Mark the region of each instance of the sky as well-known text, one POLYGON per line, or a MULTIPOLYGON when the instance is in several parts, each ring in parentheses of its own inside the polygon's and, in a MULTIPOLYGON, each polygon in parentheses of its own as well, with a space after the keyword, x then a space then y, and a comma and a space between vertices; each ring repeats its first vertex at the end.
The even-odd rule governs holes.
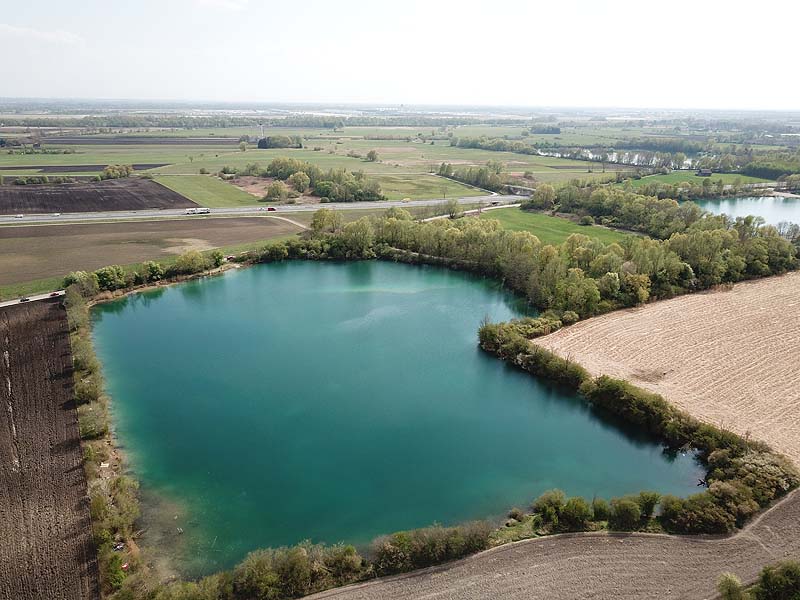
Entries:
POLYGON ((0 0, 0 97, 144 99, 237 102, 282 102, 456 105, 800 110, 800 48, 793 30, 800 21, 800 3, 795 0, 604 1, 470 0, 280 0, 0 0))

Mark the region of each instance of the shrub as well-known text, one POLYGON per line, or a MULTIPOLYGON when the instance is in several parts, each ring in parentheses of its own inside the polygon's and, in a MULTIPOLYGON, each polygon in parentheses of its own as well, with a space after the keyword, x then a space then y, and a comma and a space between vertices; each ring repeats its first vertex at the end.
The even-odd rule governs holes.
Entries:
POLYGON ((101 268, 94 272, 98 286, 100 290, 111 291, 125 287, 125 276, 126 278, 125 270, 120 266, 116 265, 112 265, 101 268))
POLYGON ((642 518, 646 519, 650 519, 653 515, 655 508, 661 497, 660 493, 649 491, 643 491, 639 493, 637 500, 641 511, 642 518))
POLYGON ((740 580, 734 575, 730 573, 725 573, 720 576, 717 585, 717 589, 722 599, 723 600, 746 600, 747 596, 742 588, 740 580))
POLYGON ((571 325, 577 322, 580 318, 578 314, 573 311, 565 311, 562 315, 560 321, 566 326, 571 325))
POLYGON ((585 530, 592 517, 592 512, 587 501, 580 497, 571 497, 565 503, 561 511, 559 524, 562 529, 572 531, 578 531, 585 530))
POLYGON ((279 201, 286 199, 288 195, 288 191, 285 184, 279 181, 272 181, 267 188, 264 200, 279 201))
POLYGON ((587 215, 582 217, 581 217, 579 221, 579 225, 584 226, 589 226, 594 224, 594 220, 591 216, 587 215))
POLYGON ((208 259, 196 250, 191 250, 179 256, 176 261, 168 270, 168 274, 192 274, 204 271, 209 265, 208 259))
POLYGON ((753 597, 757 600, 797 600, 800 596, 800 563, 793 561, 786 561, 773 566, 767 566, 762 571, 753 590, 753 597))
POLYGON ((300 171, 291 175, 287 180, 290 185, 296 190, 301 193, 302 193, 308 190, 310 183, 310 177, 304 172, 300 171))
POLYGON ((520 522, 524 520, 526 515, 520 508, 514 507, 509 511, 508 516, 509 518, 520 522))
POLYGON ((611 512, 609 516, 608 522, 611 529, 622 531, 631 531, 637 529, 641 521, 641 510, 637 502, 628 498, 619 498, 611 500, 611 512))
POLYGON ((564 492, 558 489, 554 489, 545 492, 538 497, 532 504, 532 508, 535 513, 540 515, 545 523, 551 523, 557 527, 558 521, 565 502, 565 496, 564 492))
POLYGON ((604 521, 608 520, 610 513, 610 508, 608 503, 605 499, 601 498, 594 498, 592 502, 592 507, 593 519, 596 521, 604 521))

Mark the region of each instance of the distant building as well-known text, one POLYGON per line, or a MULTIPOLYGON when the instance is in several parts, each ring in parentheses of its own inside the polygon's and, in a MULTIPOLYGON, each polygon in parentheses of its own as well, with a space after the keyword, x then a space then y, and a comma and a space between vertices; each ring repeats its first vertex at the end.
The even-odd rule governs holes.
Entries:
POLYGON ((712 176, 712 170, 710 169, 699 169, 697 172, 697 176, 704 177, 708 177, 712 176))

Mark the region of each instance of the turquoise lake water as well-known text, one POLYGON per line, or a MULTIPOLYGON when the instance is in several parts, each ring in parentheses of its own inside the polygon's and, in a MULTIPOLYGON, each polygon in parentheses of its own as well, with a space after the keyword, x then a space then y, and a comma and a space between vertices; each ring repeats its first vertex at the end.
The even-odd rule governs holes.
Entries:
POLYGON ((691 456, 669 457, 658 443, 593 414, 577 397, 511 368, 478 349, 476 332, 482 319, 505 320, 524 314, 525 306, 493 282, 457 272, 374 261, 342 264, 295 261, 254 267, 125 298, 93 308, 93 334, 112 400, 117 436, 141 485, 144 507, 145 542, 169 555, 184 575, 196 575, 232 566, 253 549, 302 541, 367 543, 375 536, 401 529, 501 516, 512 506, 524 506, 545 490, 558 487, 570 494, 607 497, 651 489, 683 495, 697 491, 696 481, 704 474, 691 456))
POLYGON ((724 213, 734 217, 753 215, 763 217, 767 224, 776 225, 780 222, 787 221, 800 224, 800 198, 790 198, 766 196, 767 197, 745 197, 714 199, 702 199, 693 201, 705 210, 718 214, 724 213))

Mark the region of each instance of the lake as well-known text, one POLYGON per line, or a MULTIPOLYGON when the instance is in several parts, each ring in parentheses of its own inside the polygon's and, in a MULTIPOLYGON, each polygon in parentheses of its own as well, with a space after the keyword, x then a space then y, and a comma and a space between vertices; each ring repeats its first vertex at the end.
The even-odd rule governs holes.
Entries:
POLYGON ((667 456, 659 443, 597 416, 576 396, 509 367, 477 347, 477 329, 485 315, 497 322, 526 314, 525 305, 492 281, 444 269, 371 261, 344 264, 295 261, 249 268, 128 297, 93 308, 93 337, 111 396, 117 437, 142 488, 146 546, 161 550, 184 575, 196 575, 232 566, 254 548, 292 544, 304 540, 366 544, 377 535, 403 529, 504 515, 511 506, 526 506, 543 491, 557 487, 572 495, 609 497, 649 489, 682 495, 693 493, 703 472, 692 456, 667 456))
POLYGON ((763 197, 745 197, 693 200, 703 209, 716 214, 724 213, 733 217, 752 215, 764 217, 766 224, 776 225, 784 220, 800 224, 800 198, 788 198, 776 196, 765 196, 763 197))

